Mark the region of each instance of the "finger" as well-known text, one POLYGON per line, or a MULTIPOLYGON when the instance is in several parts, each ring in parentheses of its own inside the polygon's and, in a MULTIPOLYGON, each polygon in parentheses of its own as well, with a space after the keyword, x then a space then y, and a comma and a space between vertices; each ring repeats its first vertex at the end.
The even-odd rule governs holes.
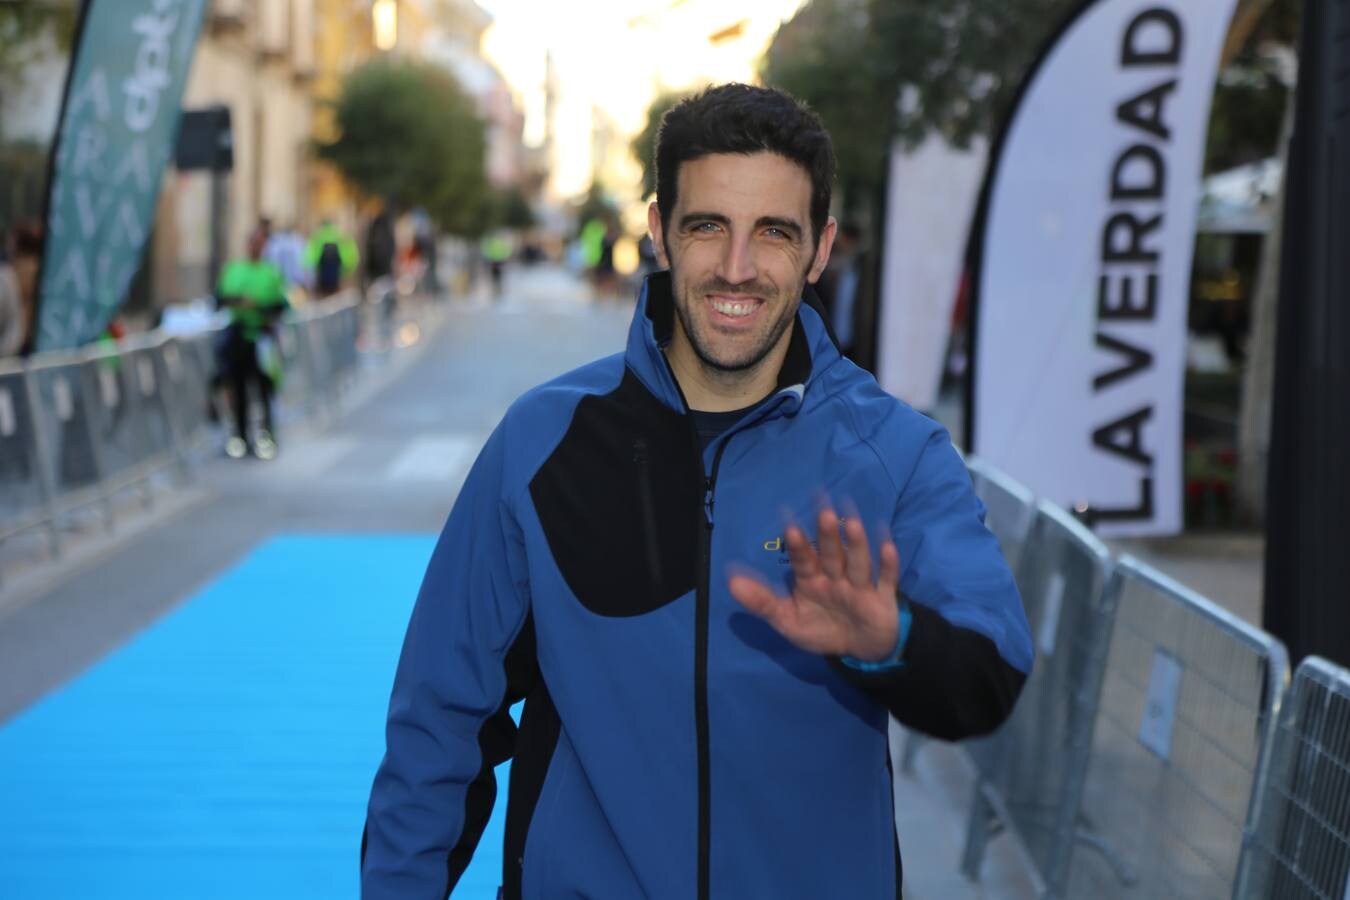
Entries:
POLYGON ((878 590, 889 595, 894 595, 898 590, 901 571, 898 549, 895 544, 888 536, 883 542, 879 550, 879 567, 878 590))
POLYGON ((845 566, 848 579, 855 588, 869 588, 873 586, 872 575, 872 564, 869 544, 864 526, 859 518, 850 517, 845 520, 844 526, 847 543, 845 550, 845 566))
POLYGON ((818 519, 818 544, 821 570, 833 580, 844 576, 844 554, 840 535, 838 518, 833 509, 828 506, 821 510, 818 519))
POLYGON ((734 574, 729 577, 728 586, 731 594, 745 609, 773 625, 777 621, 780 607, 787 601, 775 594, 773 590, 756 578, 743 574, 734 574))
POLYGON ((801 529, 794 525, 788 528, 785 536, 787 544, 789 560, 793 568, 793 572, 796 578, 801 579, 813 577, 821 572, 818 555, 801 529))

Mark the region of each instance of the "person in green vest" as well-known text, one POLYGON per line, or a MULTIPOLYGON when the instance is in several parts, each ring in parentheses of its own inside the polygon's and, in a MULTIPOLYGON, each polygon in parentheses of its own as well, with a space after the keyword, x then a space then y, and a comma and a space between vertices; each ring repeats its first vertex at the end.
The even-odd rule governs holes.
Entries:
POLYGON ((251 448, 261 460, 275 457, 277 446, 273 434, 272 395, 280 385, 280 361, 275 342, 275 325, 288 308, 284 277, 276 265, 261 259, 267 237, 260 229, 249 235, 246 258, 233 260, 222 270, 217 289, 217 297, 221 307, 230 309, 231 321, 226 333, 222 355, 223 368, 230 390, 235 421, 235 433, 226 443, 226 454, 233 458, 242 458, 251 448), (250 388, 256 389, 262 408, 263 427, 250 445, 249 435, 250 388))
POLYGON ((481 244, 484 257, 488 265, 494 299, 500 298, 502 292, 504 269, 512 254, 511 242, 501 232, 494 232, 486 237, 481 244))
POLYGON ((324 221, 311 236, 305 250, 304 265, 312 274, 316 295, 322 298, 337 292, 345 281, 355 273, 360 260, 356 242, 330 221, 324 221))

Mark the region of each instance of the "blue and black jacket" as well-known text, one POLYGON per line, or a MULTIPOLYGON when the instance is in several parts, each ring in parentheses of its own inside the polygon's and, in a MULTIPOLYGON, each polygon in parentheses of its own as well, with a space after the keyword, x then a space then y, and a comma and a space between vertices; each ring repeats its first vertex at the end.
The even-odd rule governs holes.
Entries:
POLYGON ((647 279, 625 351, 533 389, 512 406, 473 466, 432 557, 408 630, 390 702, 386 753, 373 785, 361 857, 366 898, 443 898, 464 871, 495 803, 494 765, 513 759, 505 829, 504 898, 893 898, 899 895, 900 871, 887 740, 888 713, 921 732, 952 740, 991 731, 1008 715, 1032 663, 1032 646, 1020 598, 959 457, 942 428, 882 391, 871 377, 840 356, 817 310, 802 304, 775 395, 703 448, 662 350, 674 321, 668 274, 647 279), (898 545, 910 618, 901 664, 867 672, 794 647, 729 596, 727 566, 748 566, 785 594, 791 570, 781 536, 787 517, 813 531, 821 496, 855 505, 874 540, 883 522, 898 545), (525 700, 518 729, 507 709, 525 700))

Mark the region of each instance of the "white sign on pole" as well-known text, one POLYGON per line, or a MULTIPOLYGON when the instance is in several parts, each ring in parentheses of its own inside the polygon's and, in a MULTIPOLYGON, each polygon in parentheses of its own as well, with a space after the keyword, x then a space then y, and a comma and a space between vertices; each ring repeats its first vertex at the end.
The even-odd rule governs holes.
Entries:
POLYGON ((1156 650, 1139 731, 1139 741, 1164 761, 1169 760, 1177 707, 1179 701, 1183 671, 1181 663, 1172 655, 1162 650, 1156 650))
POLYGON ((977 137, 967 149, 957 148, 941 136, 931 135, 912 150, 898 144, 891 150, 879 306, 877 374, 882 388, 916 408, 928 412, 936 407, 951 327, 952 313, 962 276, 971 223, 988 154, 987 142, 977 137))
POLYGON ((1038 633, 1038 645, 1045 657, 1050 657, 1054 655, 1066 584, 1065 576, 1059 572, 1055 572, 1050 577, 1045 591, 1043 613, 1038 633))
POLYGON ((1060 505, 1085 508, 1087 521, 1106 535, 1173 534, 1182 528, 1181 425, 1187 307, 1205 139, 1220 50, 1236 0, 1195 0, 1143 3, 1133 0, 1100 0, 1087 5, 1049 49, 1023 89, 990 170, 977 278, 972 450, 982 458, 1060 505))
POLYGON ((15 411, 12 396, 8 388, 0 388, 0 436, 7 437, 13 436, 17 429, 15 411))

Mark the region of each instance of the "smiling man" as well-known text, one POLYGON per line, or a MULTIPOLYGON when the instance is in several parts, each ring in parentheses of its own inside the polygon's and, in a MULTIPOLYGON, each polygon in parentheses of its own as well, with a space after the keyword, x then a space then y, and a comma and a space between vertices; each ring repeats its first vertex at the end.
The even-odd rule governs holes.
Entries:
POLYGON ((1020 600, 963 466, 943 429, 893 398, 837 351, 817 307, 802 298, 827 264, 836 226, 828 215, 834 166, 830 140, 817 117, 782 92, 727 84, 685 101, 666 114, 657 146, 658 191, 648 219, 663 271, 644 283, 625 351, 536 388, 515 403, 483 449, 449 517, 410 621, 390 704, 386 753, 372 789, 362 857, 362 887, 367 898, 442 897, 452 889, 474 851, 495 799, 494 766, 513 758, 506 822, 502 895, 507 898, 895 898, 902 882, 887 744, 887 717, 950 741, 992 730, 1008 715, 1032 663, 1031 640, 1020 600), (507 709, 525 700, 518 730, 507 709))

